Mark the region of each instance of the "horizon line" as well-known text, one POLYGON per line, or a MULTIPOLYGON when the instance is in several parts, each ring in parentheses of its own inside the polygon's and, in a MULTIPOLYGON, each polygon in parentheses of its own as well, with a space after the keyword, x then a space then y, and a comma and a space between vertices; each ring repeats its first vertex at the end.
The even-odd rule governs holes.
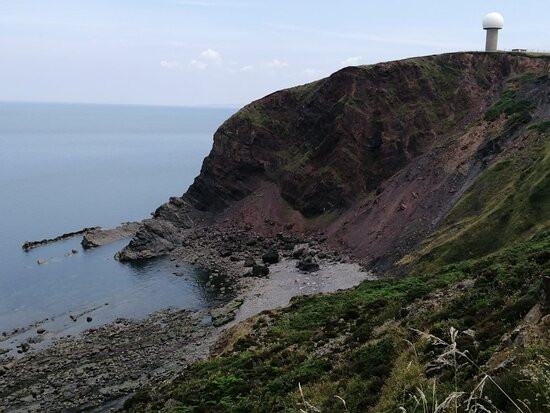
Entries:
POLYGON ((115 103, 111 102, 93 102, 71 101, 49 101, 35 100, 37 101, 29 100, 8 100, 0 99, 0 104, 48 104, 71 105, 86 105, 109 106, 131 106, 154 107, 181 108, 203 108, 207 109, 209 108, 214 109, 218 108, 237 109, 241 108, 247 104, 220 104, 216 103, 206 104, 167 104, 145 103, 129 103, 119 102, 115 103))

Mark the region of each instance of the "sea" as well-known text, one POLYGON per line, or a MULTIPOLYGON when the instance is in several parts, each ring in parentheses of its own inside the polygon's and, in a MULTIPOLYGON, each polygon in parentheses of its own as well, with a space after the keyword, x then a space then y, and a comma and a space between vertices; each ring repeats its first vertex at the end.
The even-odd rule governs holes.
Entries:
POLYGON ((210 108, 44 103, 0 103, 0 348, 24 339, 40 326, 58 336, 76 334, 84 329, 111 322, 119 318, 142 318, 156 311, 168 308, 206 309, 217 298, 205 286, 207 280, 204 273, 190 266, 177 267, 167 257, 130 264, 117 262, 113 256, 128 243, 128 239, 91 250, 82 250, 79 237, 43 246, 25 253, 21 247, 24 242, 50 238, 87 227, 112 228, 123 222, 142 220, 172 196, 181 196, 199 173, 203 158, 209 153, 215 129, 238 108, 210 108))

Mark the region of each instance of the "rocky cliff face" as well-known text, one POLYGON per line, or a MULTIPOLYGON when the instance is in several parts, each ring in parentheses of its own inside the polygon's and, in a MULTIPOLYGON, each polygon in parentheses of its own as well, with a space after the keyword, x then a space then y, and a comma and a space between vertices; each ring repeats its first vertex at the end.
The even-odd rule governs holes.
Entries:
POLYGON ((155 212, 153 220, 147 221, 130 245, 119 254, 121 259, 145 258, 164 253, 180 242, 182 229, 201 223, 246 228, 268 235, 281 231, 324 231, 332 245, 374 264, 386 264, 401 258, 434 230, 481 171, 521 142, 532 139, 527 127, 548 118, 550 82, 548 78, 549 58, 499 53, 457 53, 411 59, 368 66, 345 68, 320 81, 274 93, 245 107, 221 126, 215 134, 212 151, 204 161, 200 174, 182 198, 174 198, 155 212))

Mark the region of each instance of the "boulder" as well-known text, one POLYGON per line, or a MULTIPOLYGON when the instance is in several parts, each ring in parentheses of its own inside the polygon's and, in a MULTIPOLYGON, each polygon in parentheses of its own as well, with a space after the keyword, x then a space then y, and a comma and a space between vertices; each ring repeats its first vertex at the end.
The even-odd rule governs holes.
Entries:
POLYGON ((272 250, 267 251, 262 257, 262 261, 266 264, 273 264, 277 263, 281 260, 277 251, 272 249, 272 250))
POLYGON ((282 245, 282 249, 285 251, 292 251, 294 248, 295 244, 292 242, 287 242, 285 241, 282 245))
POLYGON ((231 256, 233 252, 232 251, 228 249, 224 249, 219 252, 220 256, 224 258, 229 257, 231 256))
POLYGON ((235 317, 237 310, 240 308, 244 301, 243 299, 235 299, 226 305, 220 308, 215 309, 211 311, 212 324, 217 327, 221 326, 233 320, 235 317))
POLYGON ((244 267, 253 267, 255 264, 255 260, 251 257, 246 257, 244 261, 244 267))
POLYGON ((298 262, 296 266, 302 271, 307 272, 314 272, 319 270, 320 268, 318 263, 314 261, 311 257, 306 257, 298 262))
POLYGON ((255 264, 252 268, 252 275, 256 277, 266 277, 269 273, 269 269, 268 267, 263 265, 259 265, 255 264))
POLYGON ((292 252, 292 257, 296 259, 298 259, 304 256, 308 251, 308 244, 299 244, 295 246, 292 252))

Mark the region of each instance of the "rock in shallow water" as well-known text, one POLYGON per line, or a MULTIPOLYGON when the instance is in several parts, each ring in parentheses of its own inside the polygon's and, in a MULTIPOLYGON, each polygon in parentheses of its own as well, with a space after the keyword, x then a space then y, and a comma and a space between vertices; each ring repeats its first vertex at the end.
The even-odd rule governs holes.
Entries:
POLYGON ((100 228, 95 229, 88 232, 84 235, 81 244, 84 249, 93 248, 104 245, 135 235, 141 224, 137 222, 126 222, 115 228, 104 230, 100 228))

